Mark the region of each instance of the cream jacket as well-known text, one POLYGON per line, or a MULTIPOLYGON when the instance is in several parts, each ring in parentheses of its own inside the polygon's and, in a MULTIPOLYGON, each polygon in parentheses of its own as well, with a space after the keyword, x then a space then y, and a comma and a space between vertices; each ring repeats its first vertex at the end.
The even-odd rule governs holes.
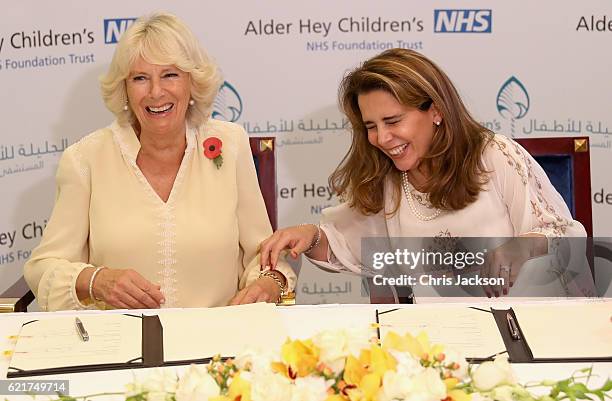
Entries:
MULTIPOLYGON (((119 126, 116 122, 87 136, 64 151, 58 167, 55 205, 41 242, 24 267, 25 277, 43 310, 79 309, 87 307, 77 299, 75 288, 76 278, 85 267, 133 268, 150 281, 159 284, 166 300, 164 307, 196 307, 225 305, 242 288, 256 280, 260 274, 258 244, 272 233, 258 182, 247 135, 239 125, 210 119, 203 127, 188 127, 186 150, 168 201, 163 202, 149 184, 135 162, 141 146, 132 128, 119 126), (209 137, 218 137, 222 142, 223 165, 219 168, 203 154, 203 141, 209 137)), ((287 264, 279 264, 278 269, 288 278, 290 289, 295 287, 295 275, 287 264)))

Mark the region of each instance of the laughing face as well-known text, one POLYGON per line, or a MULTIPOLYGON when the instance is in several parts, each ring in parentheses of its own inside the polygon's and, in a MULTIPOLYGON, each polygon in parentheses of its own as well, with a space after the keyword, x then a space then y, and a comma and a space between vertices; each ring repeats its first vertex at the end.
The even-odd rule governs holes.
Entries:
POLYGON ((126 80, 126 85, 129 104, 140 125, 141 132, 147 132, 161 134, 180 134, 185 132, 185 119, 190 97, 190 78, 189 74, 171 65, 162 65, 150 64, 140 57, 134 63, 126 80))
POLYGON ((436 122, 440 121, 441 117, 433 105, 426 111, 400 104, 393 95, 383 90, 374 90, 358 95, 358 104, 368 136, 368 141, 387 155, 394 163, 397 169, 403 171, 409 171, 418 167, 421 159, 429 150, 433 136, 436 122))

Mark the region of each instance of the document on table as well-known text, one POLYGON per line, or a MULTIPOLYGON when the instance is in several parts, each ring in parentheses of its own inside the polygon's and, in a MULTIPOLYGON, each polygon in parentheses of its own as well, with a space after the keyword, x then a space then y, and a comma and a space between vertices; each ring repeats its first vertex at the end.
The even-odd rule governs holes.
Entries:
POLYGON ((595 301, 577 304, 569 304, 554 308, 549 305, 517 305, 513 307, 520 328, 535 359, 601 358, 612 357, 612 302, 599 302, 595 301))
POLYGON ((164 361, 169 363, 209 358, 219 354, 223 357, 232 357, 248 348, 279 350, 287 337, 283 322, 274 304, 258 303, 246 305, 175 311, 168 312, 160 311, 159 316, 163 329, 163 335, 164 361))
POLYGON ((463 307, 437 308, 404 308, 386 311, 379 310, 380 337, 382 341, 390 330, 402 335, 407 332, 414 336, 422 332, 426 332, 431 344, 444 344, 455 349, 467 358, 482 359, 489 358, 506 350, 504 343, 492 313, 484 310, 463 307))
POLYGON ((22 327, 8 368, 23 371, 30 371, 80 366, 114 364, 124 364, 130 361, 142 359, 142 318, 119 314, 89 314, 78 316, 89 336, 89 341, 84 341, 78 333, 75 321, 75 316, 65 316, 39 320, 25 323, 22 327))

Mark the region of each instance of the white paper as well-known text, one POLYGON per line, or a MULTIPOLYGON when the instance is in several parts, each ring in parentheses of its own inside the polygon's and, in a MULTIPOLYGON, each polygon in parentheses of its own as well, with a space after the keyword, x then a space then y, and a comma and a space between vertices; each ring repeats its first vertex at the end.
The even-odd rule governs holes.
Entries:
POLYGON ((612 302, 588 302, 579 304, 568 304, 561 306, 539 305, 519 305, 513 307, 520 328, 535 358, 579 358, 612 357, 612 302))
POLYGON ((142 318, 117 314, 95 315, 79 315, 89 337, 89 341, 83 341, 77 331, 74 316, 69 317, 65 316, 35 321, 22 326, 17 343, 10 362, 10 367, 28 371, 43 369, 103 364, 125 363, 133 359, 142 357, 142 318))
POLYGON ((168 362, 189 360, 213 357, 218 354, 224 357, 233 357, 246 349, 279 350, 287 337, 282 320, 274 304, 259 303, 255 304, 226 307, 193 309, 167 312, 160 311, 159 317, 163 327, 164 347, 164 360, 168 362))
POLYGON ((446 308, 404 308, 385 313, 379 314, 380 331, 382 341, 390 330, 402 335, 407 332, 415 336, 422 332, 426 332, 431 344, 442 344, 453 348, 468 358, 487 358, 505 351, 506 349, 492 313, 465 307, 448 307, 446 308))

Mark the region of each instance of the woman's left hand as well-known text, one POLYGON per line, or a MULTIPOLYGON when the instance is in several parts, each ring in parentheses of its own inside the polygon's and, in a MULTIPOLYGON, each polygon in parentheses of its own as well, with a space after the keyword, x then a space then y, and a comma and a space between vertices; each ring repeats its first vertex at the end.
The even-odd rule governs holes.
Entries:
POLYGON ((491 286, 483 287, 487 297, 504 295, 508 295, 509 289, 515 282, 524 263, 529 259, 546 253, 547 247, 547 238, 538 234, 528 234, 522 236, 516 237, 491 251, 488 256, 483 267, 482 272, 485 277, 503 279, 503 284, 499 286, 491 286))
POLYGON ((279 286, 275 280, 269 277, 261 277, 238 292, 230 301, 229 305, 246 304, 260 302, 275 302, 279 299, 281 292, 279 286))

